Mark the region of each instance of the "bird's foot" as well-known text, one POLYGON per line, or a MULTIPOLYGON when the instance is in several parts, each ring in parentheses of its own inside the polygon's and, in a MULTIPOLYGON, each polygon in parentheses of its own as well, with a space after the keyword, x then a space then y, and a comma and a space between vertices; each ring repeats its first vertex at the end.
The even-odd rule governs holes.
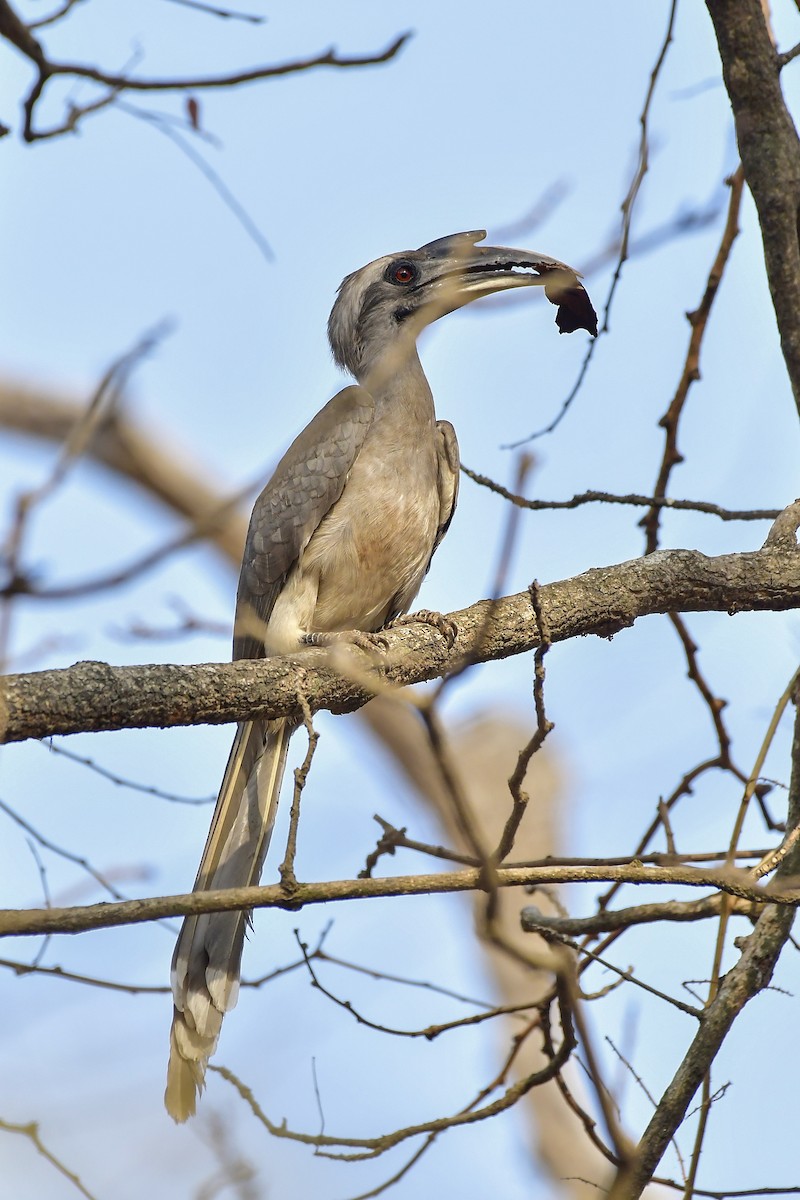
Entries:
POLYGON ((437 630, 443 637, 449 650, 454 646, 458 633, 458 627, 454 621, 438 612, 423 609, 413 613, 401 615, 387 624, 386 629, 390 629, 416 623, 428 624, 437 630))
POLYGON ((329 647, 342 644, 353 645, 367 653, 373 653, 377 651, 385 651, 388 647, 387 639, 379 633, 355 630, 331 632, 308 632, 301 639, 303 645, 318 647, 329 647))

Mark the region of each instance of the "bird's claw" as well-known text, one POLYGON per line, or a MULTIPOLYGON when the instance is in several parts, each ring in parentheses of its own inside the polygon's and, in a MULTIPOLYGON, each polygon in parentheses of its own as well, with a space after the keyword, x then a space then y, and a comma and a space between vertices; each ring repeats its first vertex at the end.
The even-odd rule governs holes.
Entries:
POLYGON ((304 634, 301 640, 303 645, 317 647, 328 647, 342 644, 353 645, 367 653, 371 653, 377 650, 384 651, 388 648, 388 641, 382 634, 374 632, 350 630, 338 632, 311 632, 304 634))
POLYGON ((457 624, 449 618, 438 612, 423 609, 413 613, 401 615, 389 623, 385 628, 390 629, 416 623, 428 624, 437 630, 445 640, 448 649, 452 649, 458 634, 457 624))

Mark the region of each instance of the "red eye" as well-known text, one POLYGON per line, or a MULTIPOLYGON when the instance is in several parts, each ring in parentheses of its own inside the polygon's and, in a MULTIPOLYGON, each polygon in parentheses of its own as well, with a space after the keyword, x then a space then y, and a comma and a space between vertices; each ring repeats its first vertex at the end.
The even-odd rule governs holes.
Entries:
POLYGON ((413 267, 405 262, 397 265, 393 268, 392 277, 395 283, 402 284, 406 284, 412 282, 415 277, 416 273, 413 267))

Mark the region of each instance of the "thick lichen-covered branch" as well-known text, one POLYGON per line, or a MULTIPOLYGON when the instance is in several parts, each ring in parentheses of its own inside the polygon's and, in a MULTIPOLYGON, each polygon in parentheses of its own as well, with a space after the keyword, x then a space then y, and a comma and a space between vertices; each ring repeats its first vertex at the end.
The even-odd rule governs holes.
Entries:
MULTIPOLYGON (((6 676, 0 682, 0 743, 76 732, 228 722, 258 716, 271 718, 299 712, 298 694, 306 698, 311 710, 351 711, 362 706, 378 691, 444 676, 458 669, 462 661, 485 662, 527 652, 538 646, 538 625, 528 591, 494 601, 483 601, 449 615, 459 632, 451 648, 437 629, 425 622, 386 632, 387 650, 370 659, 358 651, 332 659, 327 651, 311 650, 296 657, 218 664, 113 667, 105 663, 86 662, 64 669, 6 676)), ((610 637, 647 615, 676 611, 777 611, 800 607, 800 553, 795 549, 771 549, 712 558, 695 551, 665 551, 540 587, 539 598, 553 644, 589 634, 610 637)))

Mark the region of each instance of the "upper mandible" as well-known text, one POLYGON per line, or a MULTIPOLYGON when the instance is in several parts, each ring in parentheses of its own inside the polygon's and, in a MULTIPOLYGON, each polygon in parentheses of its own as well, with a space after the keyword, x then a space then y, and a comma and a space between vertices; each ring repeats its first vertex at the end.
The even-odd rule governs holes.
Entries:
POLYGON ((360 380, 386 352, 393 349, 399 341, 415 341, 422 329, 436 319, 480 297, 511 288, 535 285, 544 286, 547 298, 557 306, 556 322, 561 333, 584 329, 597 336, 597 316, 578 272, 557 259, 537 252, 478 244, 487 236, 485 230, 451 234, 415 249, 381 257, 344 278, 327 324, 330 344, 336 362, 360 380))

